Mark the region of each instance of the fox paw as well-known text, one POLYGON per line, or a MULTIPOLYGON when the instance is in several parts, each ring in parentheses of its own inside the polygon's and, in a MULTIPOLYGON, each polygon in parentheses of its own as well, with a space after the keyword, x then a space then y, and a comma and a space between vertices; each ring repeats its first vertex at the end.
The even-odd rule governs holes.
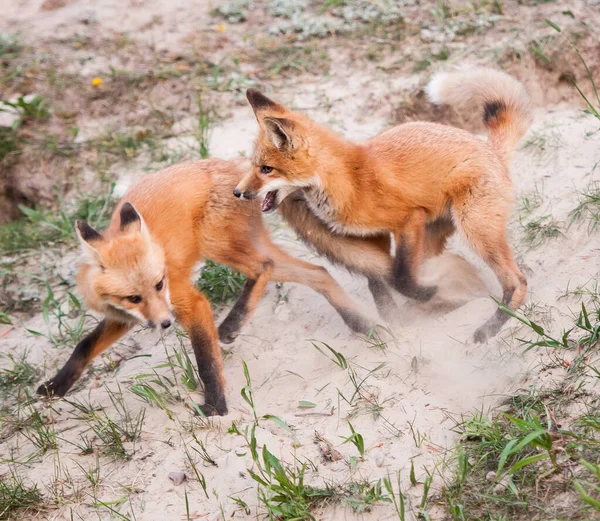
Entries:
POLYGON ((70 388, 72 384, 66 380, 62 380, 54 378, 40 385, 37 390, 37 394, 48 397, 64 397, 70 388))
POLYGON ((224 344, 229 344, 233 343, 236 339, 239 333, 237 332, 231 332, 224 329, 219 328, 218 332, 219 334, 219 341, 224 344))
POLYGON ((206 403, 202 405, 198 405, 205 417, 216 416, 223 416, 228 414, 228 407, 224 404, 218 405, 208 404, 206 403))
POLYGON ((437 286, 416 286, 415 289, 413 298, 418 301, 423 302, 427 302, 436 294, 438 289, 437 286))
POLYGON ((473 341, 476 343, 485 343, 492 336, 490 333, 489 328, 485 326, 480 326, 475 332, 473 336, 473 341))

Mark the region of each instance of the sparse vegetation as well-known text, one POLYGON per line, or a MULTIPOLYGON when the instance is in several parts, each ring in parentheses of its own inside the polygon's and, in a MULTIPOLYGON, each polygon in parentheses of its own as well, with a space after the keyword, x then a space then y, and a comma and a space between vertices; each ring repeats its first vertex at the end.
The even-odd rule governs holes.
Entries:
POLYGON ((0 111, 8 112, 11 111, 15 112, 19 117, 13 125, 13 130, 19 125, 33 120, 42 122, 50 119, 50 112, 47 110, 45 101, 39 96, 35 96, 28 100, 23 96, 20 96, 16 101, 2 100, 2 104, 4 108, 0 108, 0 111))
POLYGON ((227 267, 213 262, 208 259, 202 269, 200 277, 198 280, 198 286, 211 302, 214 305, 218 306, 226 304, 232 301, 239 293, 246 279, 243 274, 233 272, 227 267))
POLYGON ((544 129, 542 130, 530 132, 529 137, 524 143, 523 148, 531 150, 540 156, 546 153, 552 152, 555 155, 557 150, 564 146, 563 138, 560 133, 555 129, 544 129))
POLYGON ((130 133, 110 133, 109 135, 97 139, 94 144, 97 149, 112 155, 117 156, 126 160, 131 159, 138 155, 145 147, 152 149, 155 145, 151 131, 146 129, 137 131, 130 133))
POLYGON ((449 59, 450 55, 450 51, 448 47, 444 46, 437 52, 432 52, 428 53, 426 57, 416 62, 414 68, 415 72, 419 72, 425 70, 437 61, 445 61, 449 59))
POLYGON ((571 224, 576 221, 585 220, 588 222, 588 230, 590 234, 596 231, 600 222, 600 187, 598 184, 594 183, 581 192, 579 202, 576 208, 571 211, 569 215, 571 219, 571 224))
POLYGON ((116 414, 110 416, 103 407, 96 408, 90 404, 79 401, 69 401, 77 413, 76 419, 85 423, 91 430, 99 442, 103 453, 118 459, 129 460, 135 450, 135 442, 140 438, 145 418, 145 409, 140 409, 137 414, 133 413, 125 402, 120 388, 117 392, 107 391, 116 414), (128 442, 132 442, 131 449, 128 442))
POLYGON ((597 465, 600 461, 600 424, 598 413, 600 405, 597 394, 586 390, 586 384, 600 376, 597 365, 600 360, 599 344, 600 310, 596 303, 591 314, 583 303, 574 323, 559 336, 550 334, 540 325, 501 306, 503 310, 519 320, 536 335, 537 339, 521 339, 526 350, 545 348, 559 351, 557 362, 567 371, 564 383, 546 390, 532 388, 530 392, 509 397, 503 408, 491 414, 476 413, 457 424, 456 430, 462 437, 456 456, 455 477, 445 486, 444 504, 452 518, 466 521, 484 519, 530 519, 532 515, 541 515, 543 519, 587 520, 597 518, 600 511, 597 465))
POLYGON ((11 366, 4 368, 0 368, 0 394, 19 394, 21 390, 32 384, 37 376, 39 371, 31 364, 27 360, 27 352, 25 351, 20 357, 16 357, 12 354, 4 355, 0 355, 0 359, 6 360, 10 362, 11 366))
MULTIPOLYGON (((595 518, 586 504, 578 500, 573 488, 581 492, 581 480, 593 491, 598 484, 590 458, 596 463, 600 439, 600 432, 595 415, 577 416, 576 408, 566 410, 559 416, 556 409, 556 400, 570 401, 568 391, 554 398, 534 390, 532 394, 511 396, 505 409, 490 415, 476 414, 457 426, 462 441, 457 456, 456 478, 447 487, 444 494, 447 509, 454 519, 472 520, 489 518, 528 519, 537 512, 548 519, 556 518, 574 520, 595 518), (558 503, 553 500, 561 495, 566 501, 558 503)), ((585 489, 581 497, 590 497, 585 489)), ((598 407, 591 402, 590 407, 598 407)))
MULTIPOLYGON (((600 121, 600 95, 593 75, 580 51, 570 38, 563 33, 564 38, 576 53, 585 70, 586 76, 587 79, 593 92, 593 97, 588 97, 577 82, 570 76, 570 80, 579 94, 585 102, 587 106, 586 112, 600 121)), ((558 25, 547 19, 546 20, 547 24, 561 34, 562 30, 558 25)))
POLYGON ((522 224, 525 232, 525 242, 532 248, 536 248, 542 245, 551 239, 559 237, 564 235, 561 224, 550 215, 545 215, 522 224))
MULTIPOLYGON (((343 486, 328 486, 323 488, 305 485, 305 478, 309 467, 315 467, 309 462, 301 462, 294 455, 294 465, 287 465, 269 451, 265 444, 259 451, 256 435, 256 429, 259 421, 249 371, 244 362, 244 370, 246 384, 241 393, 244 400, 250 407, 255 419, 253 423, 242 430, 234 423, 228 432, 243 437, 251 454, 254 468, 247 471, 258 486, 258 499, 270 519, 292 520, 305 519, 315 520, 312 512, 316 507, 327 503, 343 501, 358 513, 369 512, 376 504, 393 501, 382 489, 382 479, 373 484, 367 481, 357 482, 353 481, 343 486)), ((365 453, 364 441, 361 435, 350 424, 351 434, 344 442, 351 442, 363 457, 365 453)), ((269 420, 291 432, 290 427, 280 419, 270 415, 265 415, 261 419, 269 420)))
POLYGON ((5 127, 0 127, 0 166, 9 158, 17 155, 20 149, 19 138, 11 128, 5 127))
POLYGON ((102 228, 107 225, 115 202, 112 198, 113 184, 106 192, 92 199, 80 198, 73 210, 69 211, 62 201, 58 212, 45 211, 31 208, 21 205, 19 208, 24 215, 23 219, 10 224, 0 225, 0 255, 8 255, 56 243, 63 244, 74 243, 75 239, 74 223, 78 219, 86 220, 94 227, 102 228))
POLYGON ((23 518, 18 516, 23 516, 29 511, 33 511, 42 504, 42 497, 36 485, 26 483, 14 467, 0 474, 0 519, 7 520, 23 518))

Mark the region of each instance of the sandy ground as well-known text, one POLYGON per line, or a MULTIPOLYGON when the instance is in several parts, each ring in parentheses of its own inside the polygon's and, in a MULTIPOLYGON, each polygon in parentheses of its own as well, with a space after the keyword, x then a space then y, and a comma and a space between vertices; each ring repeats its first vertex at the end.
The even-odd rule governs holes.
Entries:
MULTIPOLYGON (((162 364, 179 342, 175 330, 160 337, 155 333, 139 329, 113 348, 109 356, 112 360, 123 359, 116 370, 101 371, 107 360, 95 361, 95 375, 76 387, 69 397, 111 407, 107 390, 122 391, 126 405, 135 411, 146 408, 146 420, 132 460, 124 462, 101 456, 101 480, 96 497, 106 503, 125 497, 127 501, 114 507, 129 518, 144 521, 186 518, 185 495, 187 491, 192 519, 242 519, 248 517, 230 498, 241 498, 258 514, 256 485, 246 471, 253 465, 243 438, 227 432, 233 421, 241 428, 251 422, 253 415, 239 393, 245 382, 241 362, 248 364, 258 415, 273 414, 292 426, 292 433, 265 419, 258 422, 257 439, 284 462, 311 461, 305 481, 317 485, 376 479, 401 472, 404 490, 413 504, 420 499, 421 486, 411 487, 408 479, 412 461, 418 481, 443 460, 445 450, 455 445, 454 422, 475 409, 487 411, 511 391, 545 379, 538 371, 540 354, 523 354, 517 338, 524 332, 514 320, 487 345, 474 345, 470 337, 496 307, 489 296, 500 296, 500 287, 489 270, 455 237, 447 253, 427 263, 421 278, 439 286, 439 295, 425 306, 396 297, 402 313, 391 329, 396 337, 376 347, 353 335, 327 303, 307 288, 295 285, 270 286, 257 311, 234 344, 227 347, 225 367, 230 415, 196 426, 195 435, 203 441, 216 466, 199 465, 207 481, 208 499, 196 481, 175 487, 168 477, 170 471, 191 472, 183 448, 194 443, 184 425, 194 417, 182 404, 168 405, 175 417, 171 421, 162 409, 150 407, 129 391, 133 378, 162 364), (348 370, 342 370, 314 348, 310 339, 327 344, 344 355, 363 383, 361 396, 354 397, 348 370), (357 449, 341 440, 350 434, 348 420, 363 435, 367 449, 364 461, 347 464, 357 449), (343 457, 337 461, 325 461, 314 433, 329 441, 343 457), (313 402, 314 409, 298 408, 300 401, 313 402), (381 405, 379 416, 373 416, 373 402, 381 405)), ((524 146, 516 152, 511 164, 516 196, 514 216, 510 225, 511 243, 529 280, 527 312, 551 318, 557 326, 577 303, 559 298, 567 288, 584 284, 597 274, 598 244, 584 225, 570 227, 567 236, 555 238, 536 248, 527 247, 521 222, 549 214, 565 225, 582 189, 591 184, 600 156, 597 133, 597 122, 574 108, 538 110, 533 127, 522 143, 534 136, 545 136, 546 151, 524 146), (540 193, 542 203, 530 216, 519 212, 519 199, 540 193)), ((192 16, 184 3, 130 2, 122 16, 122 2, 103 1, 101 9, 74 2, 60 11, 40 12, 38 1, 5 1, 2 6, 7 20, 24 33, 33 29, 40 35, 74 30, 73 24, 90 15, 104 27, 136 31, 160 14, 173 31, 161 31, 160 45, 168 46, 176 31, 186 32, 204 21, 208 7, 202 2, 192 16)), ((89 428, 75 419, 72 405, 57 401, 46 412, 59 434, 59 452, 52 451, 20 468, 22 474, 46 489, 58 478, 71 501, 26 519, 112 519, 107 507, 94 506, 83 470, 95 466, 95 456, 81 456, 70 443, 89 428)), ((355 101, 372 77, 352 82, 330 76, 326 82, 280 90, 282 101, 308 109, 310 115, 359 140, 387 127, 385 113, 368 118, 356 112, 355 101), (321 96, 333 100, 328 110, 310 109, 321 96)), ((45 330, 42 316, 36 316, 0 337, 0 352, 29 352, 30 362, 43 366, 48 377, 69 357, 69 349, 53 350, 44 339, 33 337, 24 329, 45 330)), ((239 106, 211 134, 211 153, 226 158, 250 151, 256 126, 249 108, 239 106)), ((364 281, 328 264, 305 249, 277 219, 271 221, 278 242, 299 256, 326 266, 338 281, 375 317, 375 310, 364 281)), ((371 513, 356 513, 343 502, 315 514, 319 520, 396 519, 392 505, 378 504, 371 513)), ((21 435, 0 443, 0 456, 24 458, 34 450, 21 435)), ((382 97, 396 88, 395 82, 417 80, 405 77, 378 83, 376 90, 382 97)), ((132 170, 121 174, 118 189, 123 190, 143 173, 132 170)), ((61 260, 67 272, 75 259, 74 254, 61 260)), ((139 37, 155 38, 150 29, 139 37)), ((159 374, 170 375, 170 370, 161 367, 159 374)), ((202 401, 198 393, 189 398, 202 401)))

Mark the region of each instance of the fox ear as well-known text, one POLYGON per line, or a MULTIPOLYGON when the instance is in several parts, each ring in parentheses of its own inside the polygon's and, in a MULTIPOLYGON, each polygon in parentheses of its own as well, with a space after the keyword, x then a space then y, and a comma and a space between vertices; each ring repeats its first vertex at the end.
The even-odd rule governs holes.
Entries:
POLYGON ((130 202, 125 202, 122 206, 120 212, 120 228, 121 232, 137 232, 146 235, 147 233, 147 228, 141 215, 130 202))
POLYGON ((255 89, 248 89, 246 92, 246 97, 249 102, 255 113, 265 110, 269 109, 274 110, 285 108, 263 94, 259 91, 255 89))
POLYGON ((294 122, 288 119, 282 118, 267 117, 262 120, 265 131, 275 147, 282 151, 291 151, 297 148, 299 140, 294 122))
POLYGON ((85 221, 77 220, 75 224, 76 232, 84 252, 88 254, 93 259, 99 260, 99 252, 96 247, 97 243, 103 240, 103 236, 93 228, 85 221))

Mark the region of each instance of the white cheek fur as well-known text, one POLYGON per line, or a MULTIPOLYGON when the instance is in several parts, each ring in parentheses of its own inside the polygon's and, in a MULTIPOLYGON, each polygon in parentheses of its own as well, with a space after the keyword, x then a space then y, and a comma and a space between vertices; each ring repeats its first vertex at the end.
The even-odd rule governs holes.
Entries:
POLYGON ((167 286, 165 296, 166 301, 169 309, 171 313, 173 313, 171 300, 170 295, 170 293, 168 285, 167 286))
POLYGON ((131 309, 127 309, 123 307, 113 303, 108 304, 114 308, 140 322, 146 322, 145 318, 142 314, 135 310, 131 309))

